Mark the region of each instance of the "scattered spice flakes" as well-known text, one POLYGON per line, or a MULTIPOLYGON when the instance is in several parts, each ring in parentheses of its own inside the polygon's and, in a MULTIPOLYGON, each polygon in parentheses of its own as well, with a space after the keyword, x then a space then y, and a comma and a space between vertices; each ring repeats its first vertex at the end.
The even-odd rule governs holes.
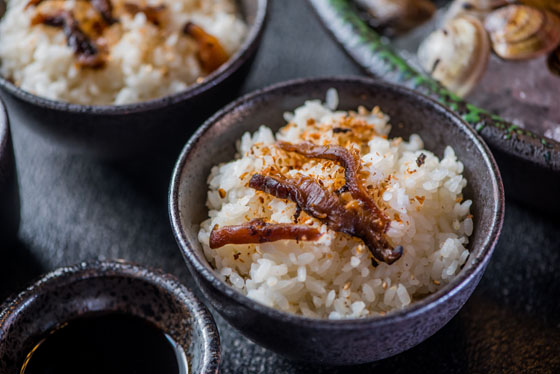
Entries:
POLYGON ((352 283, 348 282, 344 285, 343 289, 346 290, 348 290, 350 288, 351 284, 352 283))
POLYGON ((470 214, 467 214, 466 218, 468 218, 473 219, 474 217, 474 215, 473 215, 469 213, 470 214))
POLYGON ((457 197, 456 201, 457 203, 461 203, 463 199, 460 195, 459 197, 457 197))
POLYGON ((422 206, 425 200, 425 196, 415 196, 415 198, 422 206))
POLYGON ((438 286, 442 283, 438 280, 433 280, 433 283, 438 286))
POLYGON ((416 161, 417 166, 420 167, 424 164, 427 157, 424 153, 421 153, 418 157, 416 161))
POLYGON ((239 258, 241 254, 240 252, 235 252, 233 255, 234 260, 236 260, 236 262, 239 258))
POLYGON ((388 285, 386 281, 383 281, 382 286, 383 289, 387 289, 388 285))
POLYGON ((223 188, 219 188, 218 191, 221 198, 224 199, 226 196, 226 192, 223 188))
POLYGON ((400 223, 402 223, 403 222, 399 214, 400 213, 395 213, 394 216, 394 220, 400 223))

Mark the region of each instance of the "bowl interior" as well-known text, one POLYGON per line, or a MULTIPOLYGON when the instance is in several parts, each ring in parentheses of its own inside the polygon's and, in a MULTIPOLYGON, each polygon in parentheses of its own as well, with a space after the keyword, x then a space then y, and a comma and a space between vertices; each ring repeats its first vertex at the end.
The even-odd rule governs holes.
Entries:
MULTIPOLYGON (((241 15, 248 27, 248 32, 241 46, 229 60, 198 83, 193 83, 184 91, 174 94, 145 101, 122 105, 82 105, 48 99, 40 96, 35 95, 18 87, 10 80, 0 76, 0 86, 4 88, 10 93, 21 99, 32 102, 44 107, 57 110, 81 113, 106 114, 124 114, 144 111, 178 103, 184 100, 197 95, 215 86, 241 67, 244 61, 250 57, 259 40, 264 27, 268 6, 268 0, 236 0, 241 15)), ((0 19, 5 14, 7 7, 7 0, 0 0, 0 19)))
MULTIPOLYGON (((204 256, 197 238, 199 223, 207 218, 206 195, 208 190, 207 179, 213 165, 232 160, 235 153, 235 143, 246 131, 253 132, 264 123, 275 131, 285 124, 283 112, 292 111, 309 99, 319 99, 324 101, 326 91, 332 87, 337 89, 340 101, 339 110, 354 110, 360 105, 370 108, 377 105, 391 117, 392 130, 390 137, 401 136, 407 139, 413 133, 419 134, 425 142, 425 148, 441 157, 447 144, 452 146, 465 167, 464 174, 468 181, 468 186, 464 191, 465 198, 474 200, 471 211, 474 216, 474 231, 469 244, 471 255, 460 273, 453 282, 429 297, 408 307, 439 297, 464 280, 480 263, 485 263, 500 230, 503 211, 503 192, 498 170, 487 148, 470 128, 450 111, 428 98, 403 88, 369 79, 353 78, 303 80, 279 85, 241 99, 214 116, 191 138, 177 164, 171 188, 170 203, 171 215, 177 238, 188 261, 215 285, 247 305, 256 304, 216 278, 204 256)), ((267 307, 256 306, 262 310, 267 307)))
POLYGON ((169 276, 133 265, 118 263, 95 263, 60 269, 49 274, 12 300, 6 303, 0 315, 0 366, 1 372, 18 372, 25 357, 37 342, 37 338, 63 323, 84 316, 95 314, 122 313, 132 315, 150 322, 169 336, 184 349, 192 372, 208 373, 217 370, 219 358, 219 337, 212 317, 203 305, 183 286, 169 276))

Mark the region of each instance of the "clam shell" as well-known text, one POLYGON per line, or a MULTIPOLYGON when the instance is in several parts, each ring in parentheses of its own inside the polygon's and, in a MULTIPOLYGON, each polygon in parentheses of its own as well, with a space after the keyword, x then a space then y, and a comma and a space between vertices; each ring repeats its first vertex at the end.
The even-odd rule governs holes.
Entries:
POLYGON ((391 35, 396 35, 405 33, 429 20, 437 10, 434 4, 429 0, 355 0, 358 5, 366 11, 368 20, 371 26, 382 31, 386 34, 391 35))
POLYGON ((497 55, 505 59, 515 60, 530 59, 548 53, 556 47, 560 42, 560 18, 553 13, 543 9, 539 9, 523 5, 510 5, 496 10, 487 16, 485 23, 485 28, 489 33, 492 43, 492 47, 497 55))
POLYGON ((481 78, 486 68, 490 53, 490 44, 482 23, 476 18, 464 15, 450 20, 444 27, 433 32, 421 44, 418 51, 418 57, 423 68, 446 87, 459 96, 466 96, 481 78))

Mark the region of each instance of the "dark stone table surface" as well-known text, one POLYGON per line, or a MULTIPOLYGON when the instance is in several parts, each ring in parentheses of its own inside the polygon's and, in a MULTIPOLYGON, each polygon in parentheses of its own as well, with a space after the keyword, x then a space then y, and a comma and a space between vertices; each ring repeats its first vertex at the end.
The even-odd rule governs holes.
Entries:
MULTIPOLYGON (((560 373, 560 218, 536 212, 508 200, 503 234, 486 273, 479 286, 467 304, 449 324, 425 342, 407 352, 380 362, 356 367, 329 367, 292 362, 250 342, 217 317, 223 346, 223 373, 432 373, 560 373)), ((27 129, 12 117, 14 138, 22 199, 22 222, 17 246, 0 250, 0 300, 18 291, 40 274, 60 266, 87 260, 121 258, 163 269, 177 276, 188 285, 193 286, 171 232, 167 212, 167 188, 173 161, 165 157, 125 164, 110 164, 66 154, 27 129)), ((272 0, 269 22, 260 52, 243 89, 245 93, 272 83, 298 77, 359 74, 361 73, 326 34, 304 0, 272 0)))

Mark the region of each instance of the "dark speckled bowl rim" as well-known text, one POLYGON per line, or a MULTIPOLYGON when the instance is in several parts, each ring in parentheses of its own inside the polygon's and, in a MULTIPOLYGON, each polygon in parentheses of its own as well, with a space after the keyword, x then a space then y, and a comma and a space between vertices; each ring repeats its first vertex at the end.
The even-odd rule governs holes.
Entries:
POLYGON ((250 57, 257 47, 264 29, 268 10, 268 0, 257 0, 257 11, 254 23, 250 28, 242 45, 230 59, 218 69, 205 77, 202 82, 192 84, 185 90, 178 93, 154 99, 122 105, 85 105, 70 103, 65 101, 53 100, 33 94, 20 88, 9 80, 0 75, 0 86, 19 99, 47 109, 76 113, 86 113, 102 115, 123 115, 153 110, 179 103, 199 95, 224 81, 242 66, 250 57))
POLYGON ((504 217, 505 205, 504 191, 498 167, 488 147, 475 131, 454 113, 434 100, 424 95, 403 87, 370 78, 356 77, 332 77, 327 78, 311 78, 293 80, 273 85, 246 95, 225 107, 205 122, 191 138, 182 150, 173 172, 169 193, 169 214, 174 235, 184 256, 201 276, 219 291, 244 306, 273 319, 279 319, 299 325, 320 329, 352 330, 365 326, 372 327, 395 323, 429 312, 458 293, 482 271, 490 259, 501 232, 504 217), (480 253, 470 268, 441 289, 402 309, 388 313, 384 316, 374 316, 361 319, 352 319, 334 320, 311 318, 280 311, 254 301, 220 280, 210 266, 200 261, 189 244, 180 220, 179 201, 180 177, 190 152, 200 140, 201 136, 217 122, 238 108, 251 105, 262 97, 275 91, 295 86, 312 86, 321 82, 330 82, 335 88, 337 83, 352 83, 358 85, 375 85, 381 89, 385 88, 417 97, 425 105, 432 105, 435 110, 457 118, 461 128, 467 133, 473 143, 483 154, 482 162, 490 171, 494 191, 492 211, 492 228, 482 244, 480 253))
POLYGON ((23 291, 5 301, 0 307, 0 340, 2 336, 3 326, 16 314, 20 313, 37 294, 46 291, 47 293, 53 291, 47 287, 55 287, 61 283, 66 284, 73 281, 101 278, 107 276, 117 276, 142 281, 160 288, 184 305, 192 312, 192 317, 200 324, 204 356, 202 360, 203 373, 217 373, 220 365, 220 340, 218 330, 212 315, 200 300, 174 277, 159 270, 119 260, 107 261, 84 262, 71 266, 61 267, 44 275, 23 291))

